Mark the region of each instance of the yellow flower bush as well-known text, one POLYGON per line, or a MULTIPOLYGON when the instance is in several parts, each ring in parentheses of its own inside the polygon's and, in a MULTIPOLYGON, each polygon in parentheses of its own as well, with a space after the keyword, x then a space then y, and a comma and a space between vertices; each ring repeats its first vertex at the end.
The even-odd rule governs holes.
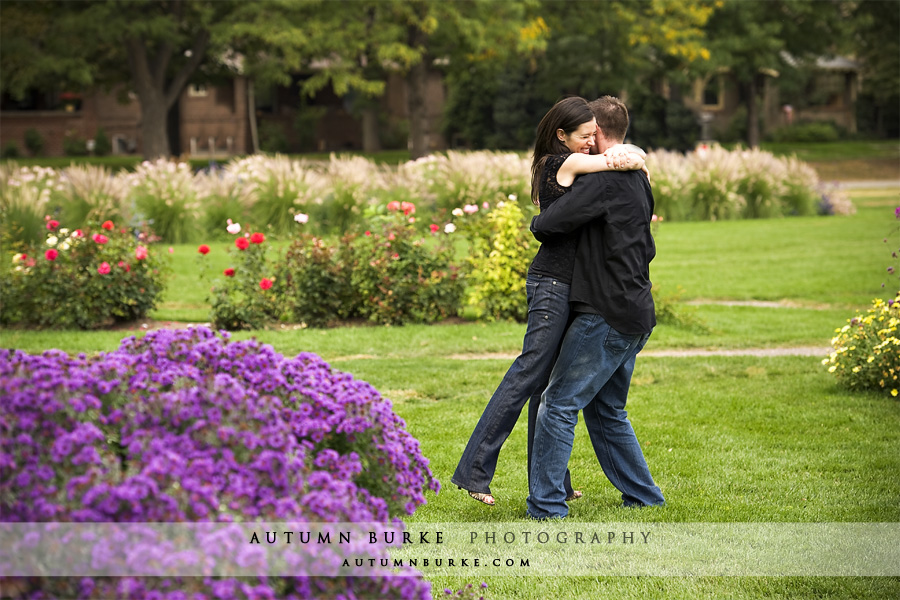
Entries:
POLYGON ((867 389, 882 390, 894 397, 900 396, 900 335, 897 330, 900 325, 900 291, 895 299, 887 301, 876 299, 865 315, 858 314, 844 326, 836 331, 836 335, 832 340, 833 352, 822 361, 841 383, 852 389, 867 389))

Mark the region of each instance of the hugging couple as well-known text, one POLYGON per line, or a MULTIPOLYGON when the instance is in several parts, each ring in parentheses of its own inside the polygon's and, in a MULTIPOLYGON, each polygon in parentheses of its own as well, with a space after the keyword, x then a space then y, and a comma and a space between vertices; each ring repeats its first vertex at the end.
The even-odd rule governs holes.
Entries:
POLYGON ((589 103, 581 97, 568 97, 555 104, 539 123, 532 164, 532 201, 540 207, 540 214, 532 219, 531 231, 542 244, 529 269, 526 282, 528 316, 523 348, 488 403, 466 447, 451 481, 482 503, 494 505, 490 487, 501 447, 509 435, 528 399, 528 516, 538 520, 567 517, 569 502, 583 495, 572 487, 567 467, 573 445, 575 425, 581 410, 597 459, 610 482, 621 492, 624 506, 663 505, 664 497, 655 484, 624 407, 637 355, 644 346, 656 322, 648 267, 656 252, 650 228, 654 205, 642 149, 623 143, 629 123, 627 108, 619 99, 605 96, 589 103))

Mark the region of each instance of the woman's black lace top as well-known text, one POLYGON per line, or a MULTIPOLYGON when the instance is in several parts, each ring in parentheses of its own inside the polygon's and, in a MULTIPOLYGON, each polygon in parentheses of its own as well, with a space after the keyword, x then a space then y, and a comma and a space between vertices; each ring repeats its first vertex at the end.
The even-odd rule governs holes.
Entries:
MULTIPOLYGON (((544 242, 540 247, 529 269, 529 275, 540 275, 556 279, 567 284, 571 283, 578 237, 576 233, 552 241, 544 242)), ((542 170, 539 193, 539 199, 541 210, 545 209, 570 189, 559 184, 557 180, 557 172, 570 153, 556 155, 548 156, 542 170)))

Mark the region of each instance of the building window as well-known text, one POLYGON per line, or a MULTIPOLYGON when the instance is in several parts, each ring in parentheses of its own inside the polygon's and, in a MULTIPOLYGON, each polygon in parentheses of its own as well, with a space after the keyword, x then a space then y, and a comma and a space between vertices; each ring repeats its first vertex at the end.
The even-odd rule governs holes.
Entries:
POLYGON ((208 94, 208 90, 205 84, 193 84, 189 86, 188 93, 189 97, 206 97, 208 94))
POLYGON ((701 102, 704 109, 720 109, 724 107, 724 98, 722 80, 722 76, 716 75, 710 78, 705 84, 702 90, 702 95, 701 102))

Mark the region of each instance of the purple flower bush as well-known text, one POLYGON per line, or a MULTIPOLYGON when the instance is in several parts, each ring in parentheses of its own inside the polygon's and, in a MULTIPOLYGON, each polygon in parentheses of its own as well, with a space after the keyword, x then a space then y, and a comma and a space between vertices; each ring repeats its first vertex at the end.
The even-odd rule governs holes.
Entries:
MULTIPOLYGON (((288 359, 254 340, 237 342, 206 328, 163 330, 124 339, 117 351, 90 357, 49 350, 38 356, 0 349, 0 511, 5 522, 151 523, 206 522, 398 522, 425 502, 424 490, 440 488, 418 446, 388 402, 370 384, 333 370, 316 355, 305 353, 288 359)), ((377 577, 220 579, 195 577, 182 581, 160 578, 45 578, 25 586, 23 597, 242 598, 385 597, 430 598, 429 584, 418 577, 387 572, 377 577)))

